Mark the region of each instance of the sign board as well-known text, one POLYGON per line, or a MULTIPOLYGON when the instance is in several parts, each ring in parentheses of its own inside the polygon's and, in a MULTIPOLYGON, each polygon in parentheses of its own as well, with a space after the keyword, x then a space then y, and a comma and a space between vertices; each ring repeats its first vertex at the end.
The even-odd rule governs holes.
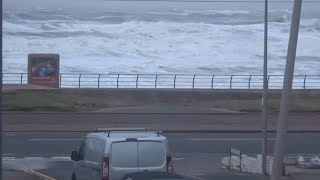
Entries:
POLYGON ((240 156, 241 155, 241 151, 237 149, 233 148, 231 148, 230 151, 231 154, 234 154, 240 156))
MULTIPOLYGON (((229 165, 229 169, 231 169, 232 165, 232 159, 233 155, 239 156, 239 163, 240 164, 236 165, 236 167, 240 168, 239 169, 241 173, 242 167, 242 157, 241 157, 242 155, 240 150, 239 149, 231 148, 230 149, 229 165)), ((235 166, 234 164, 233 167, 235 167, 235 166)))
POLYGON ((34 84, 47 86, 54 87, 59 87, 59 66, 60 58, 59 54, 29 54, 28 57, 28 84, 34 84))

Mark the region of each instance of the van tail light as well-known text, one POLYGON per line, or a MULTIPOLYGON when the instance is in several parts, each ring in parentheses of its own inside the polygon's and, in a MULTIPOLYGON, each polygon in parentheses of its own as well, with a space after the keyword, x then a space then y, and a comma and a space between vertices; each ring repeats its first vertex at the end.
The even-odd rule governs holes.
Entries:
POLYGON ((172 160, 172 156, 167 156, 166 159, 167 168, 167 172, 174 172, 173 164, 172 160))
POLYGON ((108 157, 104 157, 102 163, 102 180, 109 180, 109 159, 108 157))

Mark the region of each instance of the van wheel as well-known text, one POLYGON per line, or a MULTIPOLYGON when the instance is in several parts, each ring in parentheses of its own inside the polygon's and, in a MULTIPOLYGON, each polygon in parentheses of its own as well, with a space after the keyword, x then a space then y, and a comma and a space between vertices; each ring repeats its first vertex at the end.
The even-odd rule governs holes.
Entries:
POLYGON ((72 176, 72 180, 76 180, 76 178, 74 174, 72 176))

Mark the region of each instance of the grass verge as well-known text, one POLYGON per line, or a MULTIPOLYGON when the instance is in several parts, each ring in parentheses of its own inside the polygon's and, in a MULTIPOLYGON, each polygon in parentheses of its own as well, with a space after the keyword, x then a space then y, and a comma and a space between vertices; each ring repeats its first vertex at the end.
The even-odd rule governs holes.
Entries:
MULTIPOLYGON (((8 111, 71 111, 69 112, 88 110, 94 110, 103 108, 125 106, 144 105, 155 104, 159 103, 164 104, 161 98, 159 99, 148 102, 142 100, 143 96, 137 98, 118 96, 113 96, 112 94, 102 95, 98 95, 89 91, 81 91, 81 93, 58 91, 20 91, 3 92, 3 110, 8 111)), ((225 96, 221 98, 211 99, 205 99, 199 100, 199 99, 187 101, 185 99, 182 101, 176 100, 164 103, 167 104, 185 106, 212 107, 244 112, 257 112, 261 111, 261 100, 260 96, 233 96, 225 96)), ((290 111, 297 112, 320 112, 320 99, 318 95, 306 96, 294 95, 290 107, 290 111)), ((268 101, 268 107, 270 112, 279 112, 280 97, 271 97, 268 101)))

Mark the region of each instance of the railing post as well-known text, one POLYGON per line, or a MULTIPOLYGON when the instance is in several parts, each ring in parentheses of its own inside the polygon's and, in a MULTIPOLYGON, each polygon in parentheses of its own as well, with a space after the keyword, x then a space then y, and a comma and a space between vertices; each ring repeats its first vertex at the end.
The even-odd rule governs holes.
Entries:
POLYGON ((81 87, 81 78, 82 74, 80 74, 79 77, 79 85, 78 83, 80 89, 81 87))
POLYGON ((235 75, 231 75, 230 82, 230 89, 232 89, 232 84, 233 76, 235 75))
POLYGON ((60 74, 59 81, 59 86, 61 89, 62 83, 62 74, 60 74))
POLYGON ((157 88, 157 85, 158 75, 156 75, 155 82, 155 88, 157 88))
POLYGON ((136 88, 138 88, 139 75, 140 74, 137 74, 136 81, 136 88))
POLYGON ((196 75, 194 75, 193 78, 193 90, 195 86, 195 81, 196 75))
POLYGON ((251 87, 251 81, 252 75, 250 75, 248 84, 248 88, 250 91, 251 87))
POLYGON ((176 88, 176 79, 177 75, 175 75, 174 78, 174 88, 176 88))
POLYGON ((119 82, 120 74, 118 74, 117 79, 117 88, 119 88, 119 82))
POLYGON ((22 86, 23 82, 23 73, 21 73, 20 76, 20 83, 22 86))
POLYGON ((268 75, 267 80, 267 87, 269 90, 269 80, 271 75, 268 75))
POLYGON ((101 74, 99 74, 98 77, 98 88, 100 88, 100 80, 101 74))
POLYGON ((303 85, 305 91, 306 89, 306 82, 307 76, 305 76, 304 79, 304 84, 303 85))
POLYGON ((213 87, 214 77, 215 75, 212 76, 211 85, 212 90, 214 86, 213 87))

